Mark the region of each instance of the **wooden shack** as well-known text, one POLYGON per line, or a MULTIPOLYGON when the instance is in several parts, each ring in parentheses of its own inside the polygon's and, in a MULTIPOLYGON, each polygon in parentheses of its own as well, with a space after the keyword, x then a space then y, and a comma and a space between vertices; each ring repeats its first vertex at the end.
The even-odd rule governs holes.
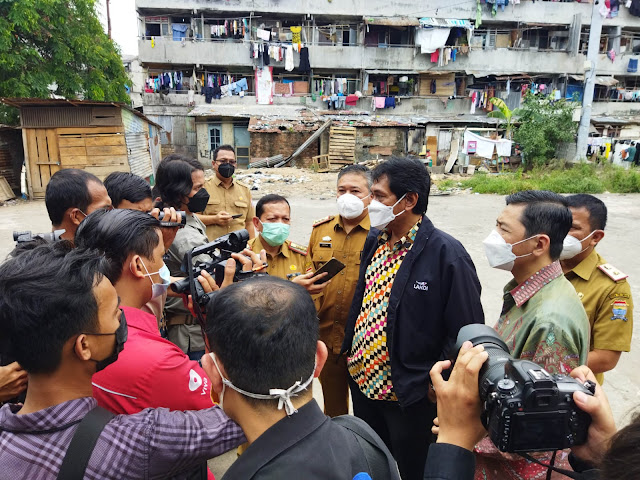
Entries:
POLYGON ((159 125, 125 104, 81 100, 47 99, 1 98, 3 103, 20 109, 20 113, 29 198, 44 198, 46 187, 51 176, 60 169, 71 168, 85 169, 103 180, 109 173, 116 171, 127 171, 150 180, 160 159, 159 125))

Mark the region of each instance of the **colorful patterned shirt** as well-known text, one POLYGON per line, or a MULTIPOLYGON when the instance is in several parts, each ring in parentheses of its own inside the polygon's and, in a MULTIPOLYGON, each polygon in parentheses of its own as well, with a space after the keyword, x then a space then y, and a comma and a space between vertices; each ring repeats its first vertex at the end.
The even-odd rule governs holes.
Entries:
POLYGON ((540 365, 550 373, 561 373, 568 374, 573 368, 586 363, 589 346, 589 322, 580 300, 571 284, 564 276, 559 262, 554 262, 537 272, 519 286, 513 279, 505 288, 502 314, 495 328, 509 347, 514 357, 529 360, 540 365))
POLYGON ((422 221, 421 218, 410 230, 407 235, 393 245, 389 242, 390 234, 384 230, 378 240, 379 245, 365 271, 365 289, 360 313, 356 321, 351 351, 352 355, 348 359, 348 368, 350 374, 364 395, 373 400, 398 401, 392 383, 390 359, 387 344, 387 310, 394 280, 404 258, 411 248, 422 221))
MULTIPOLYGON (((237 446, 245 440, 242 430, 216 406, 205 410, 181 412, 164 409, 147 409, 133 415, 119 415, 110 420, 100 435, 91 455, 84 477, 88 480, 113 479, 185 478, 187 471, 192 470, 210 458, 217 456, 237 446)), ((68 401, 33 413, 19 415, 20 405, 7 404, 0 408, 0 469, 2 478, 38 480, 55 480, 57 476, 68 446, 82 418, 98 404, 94 398, 86 397, 68 401)))

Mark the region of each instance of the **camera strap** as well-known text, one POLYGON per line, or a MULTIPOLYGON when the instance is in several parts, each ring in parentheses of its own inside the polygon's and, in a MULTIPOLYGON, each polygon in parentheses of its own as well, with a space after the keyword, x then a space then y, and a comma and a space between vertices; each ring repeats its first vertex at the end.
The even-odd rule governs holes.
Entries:
POLYGON ((194 277, 193 268, 193 250, 189 250, 186 254, 186 266, 188 274, 190 292, 192 300, 193 309, 196 314, 196 319, 201 328, 202 335, 208 351, 210 351, 205 330, 205 318, 199 303, 197 299, 195 282, 198 280, 194 277))
MULTIPOLYGON (((543 463, 539 461, 527 453, 519 453, 519 455, 529 461, 545 467, 549 469, 549 474, 552 470, 573 479, 580 480, 586 478, 580 473, 563 469, 557 467, 543 463)), ((555 451, 554 453, 554 461, 555 459, 555 451)))

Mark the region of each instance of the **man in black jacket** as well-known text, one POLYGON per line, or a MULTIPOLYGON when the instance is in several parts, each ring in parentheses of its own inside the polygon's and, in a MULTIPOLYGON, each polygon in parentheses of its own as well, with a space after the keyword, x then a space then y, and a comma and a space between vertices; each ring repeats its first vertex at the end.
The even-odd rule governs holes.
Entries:
POLYGON ((368 208, 372 228, 363 248, 359 279, 347 323, 342 351, 347 353, 349 371, 352 379, 350 385, 355 415, 365 420, 388 445, 396 460, 403 480, 422 479, 429 445, 432 440, 430 430, 436 409, 429 397, 429 371, 436 362, 447 357, 461 327, 471 323, 484 323, 484 317, 480 299, 481 288, 472 260, 460 242, 436 228, 425 215, 430 187, 429 174, 417 159, 393 158, 375 167, 373 174, 372 201, 368 208))

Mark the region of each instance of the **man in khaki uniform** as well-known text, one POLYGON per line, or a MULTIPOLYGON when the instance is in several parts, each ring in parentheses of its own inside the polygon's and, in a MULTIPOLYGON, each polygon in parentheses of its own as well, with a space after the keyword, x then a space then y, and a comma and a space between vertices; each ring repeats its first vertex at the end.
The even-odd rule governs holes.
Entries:
POLYGON ((595 246, 604 238, 607 215, 607 209, 603 202, 592 195, 580 194, 567 197, 573 217, 573 223, 569 235, 579 241, 579 246, 573 241, 575 253, 565 244, 561 262, 566 278, 572 283, 582 302, 590 322, 591 330, 590 351, 588 355, 588 366, 595 374, 601 385, 604 379, 603 373, 615 367, 622 353, 630 350, 633 325, 633 303, 629 284, 626 279, 627 275, 608 263, 595 250, 595 246))
POLYGON ((370 228, 368 213, 366 209, 370 201, 371 174, 366 167, 358 165, 345 167, 339 174, 337 184, 338 206, 339 215, 326 217, 316 222, 313 227, 308 250, 316 270, 333 257, 347 265, 315 299, 320 321, 320 338, 327 346, 329 354, 328 359, 319 378, 323 388, 325 413, 331 417, 348 414, 348 400, 349 396, 348 383, 349 374, 347 369, 346 356, 340 356, 346 323, 359 274, 361 252, 370 228))
POLYGON ((280 195, 270 194, 261 198, 256 205, 256 215, 253 219, 253 226, 259 235, 248 242, 248 248, 257 253, 264 249, 266 251, 268 264, 267 273, 284 279, 292 279, 306 273, 311 264, 305 247, 288 240, 290 225, 290 207, 288 201, 280 195))
POLYGON ((233 175, 237 164, 234 147, 228 145, 221 145, 214 152, 212 164, 215 176, 206 181, 205 188, 209 193, 210 197, 206 208, 203 214, 198 214, 199 219, 205 224, 207 237, 212 241, 228 233, 246 228, 249 232, 250 238, 256 236, 252 227, 252 219, 254 215, 250 191, 248 187, 240 182, 233 179, 233 175), (236 214, 240 217, 233 218, 236 214))

